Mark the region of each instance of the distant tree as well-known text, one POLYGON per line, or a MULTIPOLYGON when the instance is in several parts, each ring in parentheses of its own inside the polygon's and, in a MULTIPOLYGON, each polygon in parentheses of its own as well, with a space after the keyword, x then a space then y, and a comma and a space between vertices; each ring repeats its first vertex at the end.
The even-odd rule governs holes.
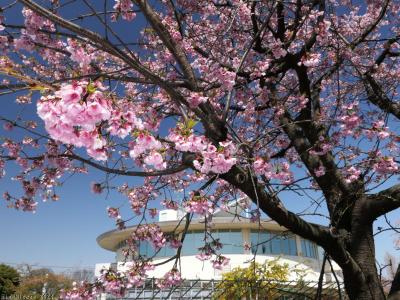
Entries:
POLYGON ((238 267, 229 272, 223 274, 222 282, 217 286, 216 299, 222 300, 241 299, 271 299, 272 293, 276 289, 277 285, 288 279, 289 271, 289 266, 286 264, 280 264, 276 259, 271 261, 267 261, 263 264, 252 262, 249 267, 245 268, 238 267))
POLYGON ((79 282, 86 281, 88 282, 92 282, 94 278, 94 271, 90 269, 80 269, 73 272, 72 272, 70 276, 73 281, 79 282))
POLYGON ((398 259, 394 256, 392 254, 386 253, 384 259, 385 265, 389 266, 388 267, 386 270, 386 275, 391 282, 392 282, 395 276, 397 268, 397 266, 399 263, 398 259))
MULTIPOLYGON (((380 267, 381 279, 382 285, 386 294, 390 294, 390 290, 393 289, 393 285, 391 288, 391 283, 395 281, 396 275, 399 276, 397 273, 399 264, 399 260, 393 255, 389 253, 386 253, 384 258, 384 262, 383 266, 380 267)), ((397 297, 400 297, 400 293, 396 293, 397 297)))
POLYGON ((49 269, 45 268, 31 270, 26 276, 22 278, 21 283, 16 291, 17 294, 23 296, 28 296, 32 299, 40 299, 44 295, 51 297, 58 297, 62 289, 69 288, 72 286, 72 279, 64 275, 56 274, 49 269))
POLYGON ((10 266, 4 264, 0 264, 0 298, 3 296, 9 296, 11 295, 15 292, 16 288, 19 284, 20 280, 20 276, 17 270, 10 266))

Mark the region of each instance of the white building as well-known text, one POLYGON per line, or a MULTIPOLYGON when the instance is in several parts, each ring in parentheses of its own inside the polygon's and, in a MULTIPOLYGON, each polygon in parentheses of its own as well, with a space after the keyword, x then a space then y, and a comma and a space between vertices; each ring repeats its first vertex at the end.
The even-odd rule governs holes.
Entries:
MULTIPOLYGON (((201 261, 195 257, 199 252, 199 248, 204 246, 205 223, 203 218, 193 219, 186 234, 182 248, 180 270, 183 278, 190 281, 205 281, 222 279, 222 273, 229 271, 236 267, 247 267, 254 258, 256 262, 262 263, 267 260, 280 259, 280 263, 287 263, 290 270, 302 270, 303 281, 318 283, 322 264, 321 252, 315 243, 311 242, 289 232, 285 228, 270 220, 264 220, 259 223, 253 223, 247 218, 238 216, 237 205, 230 207, 230 211, 217 211, 212 218, 212 235, 214 239, 218 239, 224 246, 219 252, 230 259, 230 263, 221 270, 215 270, 210 261, 201 261)), ((95 275, 99 276, 101 269, 113 266, 120 270, 124 268, 123 248, 127 246, 125 241, 135 229, 135 225, 122 230, 114 230, 101 234, 97 239, 98 244, 103 248, 116 253, 116 263, 96 264, 95 275)), ((183 231, 185 223, 184 219, 178 226, 178 221, 182 219, 183 213, 179 211, 166 210, 160 212, 158 226, 166 233, 183 231)), ((153 262, 158 263, 173 256, 177 251, 168 247, 162 249, 156 254, 152 246, 146 242, 142 242, 139 248, 140 254, 149 257, 155 256, 153 262)), ((159 278, 172 269, 174 261, 158 266, 148 277, 159 278)), ((328 263, 326 264, 323 284, 333 284, 335 280, 328 263)), ((289 281, 297 281, 300 273, 290 272, 289 281)), ((338 280, 342 282, 340 269, 334 262, 333 264, 338 280)))

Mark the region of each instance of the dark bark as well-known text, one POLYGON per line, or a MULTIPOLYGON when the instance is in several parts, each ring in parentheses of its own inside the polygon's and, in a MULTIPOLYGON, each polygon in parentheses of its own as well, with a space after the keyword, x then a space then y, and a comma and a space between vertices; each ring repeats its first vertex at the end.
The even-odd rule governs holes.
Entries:
POLYGON ((378 217, 400 207, 400 183, 393 186, 376 194, 369 196, 367 201, 365 211, 366 209, 367 214, 371 219, 372 221, 378 217))
POLYGON ((348 269, 346 265, 341 265, 343 270, 345 287, 350 299, 385 299, 385 297, 378 274, 375 261, 375 246, 373 236, 372 222, 365 219, 364 210, 360 209, 358 205, 356 205, 353 211, 351 237, 347 248, 350 255, 360 269, 356 272, 348 269))

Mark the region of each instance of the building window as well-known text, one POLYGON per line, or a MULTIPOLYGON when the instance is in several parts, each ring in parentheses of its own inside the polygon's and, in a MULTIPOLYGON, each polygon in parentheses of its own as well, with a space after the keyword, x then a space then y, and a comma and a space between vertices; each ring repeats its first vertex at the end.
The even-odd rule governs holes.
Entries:
POLYGON ((318 255, 317 254, 317 249, 316 245, 312 242, 308 240, 303 239, 301 240, 302 254, 303 256, 317 259, 318 255))
POLYGON ((270 239, 271 241, 271 236, 269 232, 263 231, 258 232, 254 231, 251 231, 250 240, 251 238, 251 247, 252 253, 263 254, 271 254, 271 244, 270 239))
POLYGON ((289 248, 290 246, 289 253, 291 255, 296 256, 297 254, 297 249, 296 238, 293 236, 292 238, 288 239, 289 243, 289 248))
POLYGON ((182 255, 195 255, 199 253, 199 248, 204 247, 204 232, 202 231, 188 231, 185 236, 182 249, 182 255))
POLYGON ((265 231, 251 231, 250 235, 251 249, 253 254, 283 254, 297 256, 297 250, 295 236, 291 235, 283 235, 271 232, 265 231))
MULTIPOLYGON (((267 255, 271 254, 278 255, 282 254, 287 255, 296 256, 298 252, 297 249, 295 236, 291 234, 281 234, 278 232, 264 231, 254 231, 250 231, 251 254, 267 255)), ((219 252, 222 254, 244 254, 242 230, 227 230, 216 230, 212 232, 212 236, 215 240, 219 240, 223 247, 219 252)), ((200 253, 199 248, 204 247, 205 241, 204 242, 205 235, 204 231, 187 231, 182 249, 182 255, 196 255, 200 253)), ((171 257, 175 255, 177 250, 173 249, 168 246, 161 248, 157 253, 152 244, 146 241, 141 241, 138 246, 140 255, 147 257, 171 257)), ((302 256, 311 258, 318 259, 318 249, 315 243, 301 238, 301 246, 302 256)), ((127 246, 124 240, 118 245, 120 249, 127 246)), ((207 242, 212 241, 208 235, 207 242)))
POLYGON ((219 239, 219 241, 223 246, 222 250, 221 248, 221 253, 226 254, 243 254, 243 240, 242 231, 240 230, 216 230, 218 231, 212 233, 213 238, 215 239, 219 239))
POLYGON ((139 244, 139 251, 140 255, 148 258, 151 257, 171 257, 175 255, 176 253, 176 249, 174 249, 168 246, 162 248, 157 251, 155 249, 152 245, 152 244, 147 241, 140 241, 139 244))
MULTIPOLYGON (((213 239, 215 240, 219 239, 219 241, 223 246, 219 253, 226 254, 241 254, 244 252, 243 247, 243 239, 241 230, 216 230, 211 233, 213 239)), ((187 231, 183 244, 182 253, 184 255, 196 255, 200 253, 199 248, 204 247, 205 243, 204 239, 205 235, 204 231, 187 231)), ((207 241, 210 242, 211 240, 209 236, 207 236, 207 241)))

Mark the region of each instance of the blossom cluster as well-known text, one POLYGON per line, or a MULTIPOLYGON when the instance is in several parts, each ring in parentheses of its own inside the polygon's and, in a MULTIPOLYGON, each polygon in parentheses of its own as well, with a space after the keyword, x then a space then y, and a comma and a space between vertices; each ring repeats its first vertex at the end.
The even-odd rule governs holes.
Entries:
POLYGON ((201 155, 200 158, 193 161, 194 167, 202 173, 206 174, 210 172, 218 174, 227 173, 238 160, 234 157, 237 151, 233 142, 231 141, 220 142, 218 148, 215 146, 203 135, 199 136, 194 134, 192 129, 185 128, 183 131, 182 128, 179 130, 170 132, 167 138, 174 143, 175 149, 179 151, 197 153, 201 155))
POLYGON ((127 280, 127 288, 142 286, 144 284, 145 280, 148 276, 149 275, 147 275, 149 271, 154 270, 155 266, 147 262, 139 260, 135 260, 135 261, 127 263, 126 266, 128 267, 128 271, 126 272, 127 280))
POLYGON ((100 122, 109 119, 111 115, 111 107, 110 100, 106 98, 102 90, 103 89, 100 83, 89 83, 84 81, 63 85, 60 90, 55 93, 55 95, 43 96, 37 104, 38 115, 44 120, 46 129, 53 138, 64 143, 86 148, 89 155, 98 160, 107 160, 106 141, 99 133, 96 127, 100 122))
POLYGON ((71 289, 63 290, 61 290, 60 294, 60 298, 68 300, 73 300, 84 299, 89 300, 96 299, 97 295, 101 292, 101 289, 97 289, 96 286, 94 286, 86 282, 81 283, 80 286, 77 282, 73 282, 72 287, 71 289))
POLYGON ((117 220, 120 220, 121 218, 121 216, 118 208, 111 207, 107 207, 108 216, 111 218, 113 218, 117 220))
POLYGON ((361 174, 361 170, 358 168, 354 166, 352 166, 345 169, 344 170, 345 179, 346 183, 351 183, 359 179, 359 177, 361 174))
POLYGON ((343 110, 347 113, 340 117, 340 121, 342 122, 341 126, 344 130, 344 134, 350 135, 354 134, 353 130, 359 126, 361 122, 361 118, 357 112, 358 108, 358 104, 357 102, 349 104, 343 106, 343 110))
POLYGON ((257 158, 253 164, 254 169, 257 175, 263 175, 267 177, 265 178, 271 179, 275 179, 280 181, 284 184, 289 184, 293 182, 294 178, 292 171, 291 172, 289 163, 285 162, 273 164, 262 158, 257 158))
POLYGON ((373 169, 380 175, 389 175, 394 174, 399 172, 399 167, 397 162, 395 162, 394 158, 389 156, 381 156, 377 158, 375 164, 374 162, 373 169))
POLYGON ((218 148, 211 144, 208 144, 206 148, 201 152, 202 158, 199 160, 194 160, 193 163, 194 167, 201 172, 206 174, 212 172, 218 174, 222 174, 227 172, 236 164, 237 160, 233 155, 236 153, 236 149, 232 141, 225 142, 220 142, 218 148))
POLYGON ((115 4, 113 7, 117 12, 117 13, 113 15, 113 19, 116 21, 118 14, 121 14, 123 19, 127 20, 128 21, 132 21, 135 17, 136 15, 134 11, 133 13, 133 2, 130 0, 115 0, 115 4))
POLYGON ((166 273, 163 277, 156 280, 156 284, 158 288, 163 289, 168 288, 179 285, 183 280, 179 271, 175 269, 172 269, 172 270, 166 273))
POLYGON ((148 165, 154 166, 155 169, 161 170, 166 168, 166 163, 160 151, 162 149, 162 145, 160 141, 157 140, 151 135, 143 132, 138 135, 135 142, 130 143, 131 149, 129 153, 131 157, 135 159, 144 153, 148 153, 144 160, 144 162, 148 165))
POLYGON ((165 246, 167 242, 165 235, 157 224, 144 224, 138 226, 132 235, 132 239, 136 241, 147 241, 151 243, 157 251, 158 250, 165 246))
POLYGON ((127 197, 128 198, 131 209, 135 214, 139 215, 144 212, 140 211, 146 207, 149 200, 153 199, 156 195, 154 191, 154 186, 150 183, 146 181, 144 185, 138 187, 132 188, 127 188, 126 190, 122 191, 127 197))
POLYGON ((25 29, 21 30, 21 36, 17 39, 14 40, 14 45, 16 49, 23 49, 28 51, 32 51, 36 43, 52 44, 46 34, 40 33, 40 29, 46 29, 50 31, 54 31, 55 27, 53 23, 49 20, 39 15, 28 8, 24 7, 22 11, 25 19, 25 29))
POLYGON ((230 261, 230 259, 224 256, 220 255, 218 255, 215 259, 211 260, 212 264, 214 269, 221 270, 222 270, 224 266, 228 265, 230 261))
POLYGON ((93 53, 88 53, 88 51, 80 44, 74 40, 72 39, 68 39, 68 45, 65 49, 71 54, 70 58, 77 63, 78 63, 80 68, 86 73, 88 72, 90 68, 90 64, 92 61, 94 56, 93 53))
POLYGON ((200 195, 196 194, 192 192, 189 200, 183 203, 183 208, 188 212, 195 213, 204 216, 208 216, 210 215, 214 212, 215 208, 215 204, 208 200, 206 196, 200 194, 200 195))
MULTIPOLYGON (((99 81, 93 82, 82 81, 62 85, 61 88, 52 95, 43 96, 37 104, 38 114, 45 122, 45 126, 52 138, 58 141, 78 147, 86 147, 88 155, 98 160, 105 160, 108 158, 107 147, 107 142, 101 133, 101 128, 107 124, 106 130, 111 134, 124 138, 134 130, 144 130, 146 126, 132 111, 128 110, 124 111, 125 107, 116 107, 112 105, 111 99, 107 98, 102 85, 99 81)), ((148 155, 145 159, 145 163, 153 166, 157 169, 163 169, 167 166, 158 150, 162 148, 161 143, 148 133, 144 132, 138 134, 136 141, 131 143, 132 150, 130 152, 131 157, 135 158, 147 151, 149 151, 148 155)))
POLYGON ((124 280, 124 274, 118 272, 111 269, 107 270, 102 270, 100 277, 98 280, 101 284, 102 289, 106 292, 118 297, 123 297, 125 293, 126 289, 126 286, 124 280))
POLYGON ((192 129, 189 133, 185 135, 178 132, 173 131, 168 135, 168 139, 175 144, 174 145, 174 146, 176 150, 184 152, 189 152, 198 153, 204 151, 209 143, 205 136, 202 135, 200 136, 193 134, 192 129))

